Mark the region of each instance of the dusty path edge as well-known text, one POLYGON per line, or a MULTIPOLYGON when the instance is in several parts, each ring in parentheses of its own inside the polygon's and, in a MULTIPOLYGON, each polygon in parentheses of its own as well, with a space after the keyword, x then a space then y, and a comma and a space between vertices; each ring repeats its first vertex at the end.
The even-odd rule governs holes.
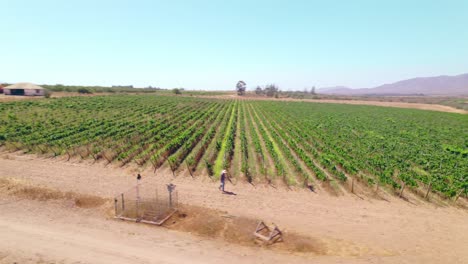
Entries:
POLYGON ((357 100, 329 99, 306 99, 284 98, 271 98, 260 96, 254 96, 250 95, 244 96, 239 96, 231 94, 227 95, 205 96, 193 96, 195 97, 206 98, 229 99, 238 98, 236 99, 250 100, 271 101, 294 102, 305 102, 318 103, 339 104, 360 105, 364 105, 384 107, 400 108, 409 109, 415 109, 431 111, 444 112, 449 113, 468 114, 468 111, 444 105, 436 104, 412 103, 400 102, 378 101, 357 100))

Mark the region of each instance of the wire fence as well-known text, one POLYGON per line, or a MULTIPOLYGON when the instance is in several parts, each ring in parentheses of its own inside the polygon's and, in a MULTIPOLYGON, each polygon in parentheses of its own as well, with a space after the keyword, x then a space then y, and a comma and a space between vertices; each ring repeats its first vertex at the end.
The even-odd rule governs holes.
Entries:
POLYGON ((150 185, 139 183, 137 185, 115 197, 114 201, 115 205, 115 217, 125 220, 130 220, 138 222, 142 222, 160 225, 172 215, 178 209, 178 193, 173 184, 165 185, 150 185))

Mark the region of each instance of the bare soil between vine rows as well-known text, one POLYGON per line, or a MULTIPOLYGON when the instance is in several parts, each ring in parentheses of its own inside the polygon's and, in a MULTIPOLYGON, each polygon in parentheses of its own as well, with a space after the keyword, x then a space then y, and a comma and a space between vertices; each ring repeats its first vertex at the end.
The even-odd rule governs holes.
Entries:
POLYGON ((239 181, 236 185, 228 184, 227 189, 238 195, 226 195, 219 192, 217 183, 205 176, 197 175, 193 178, 184 173, 174 178, 163 170, 154 173, 129 166, 124 168, 87 161, 66 161, 61 158, 49 158, 0 152, 0 263, 36 263, 45 262, 76 263, 220 263, 262 263, 271 262, 300 263, 308 262, 327 263, 468 263, 468 253, 465 248, 468 243, 468 210, 457 207, 423 202, 413 203, 389 196, 384 199, 374 199, 364 195, 359 197, 348 193, 335 197, 325 192, 314 193, 302 188, 291 190, 281 186, 275 188, 262 184, 252 185, 239 181), (181 208, 180 213, 170 219, 165 228, 114 220, 112 216, 112 197, 135 184, 135 175, 138 171, 143 174, 145 185, 173 182, 177 186, 181 208), (251 237, 257 219, 275 223, 286 232, 285 242, 269 247, 261 245, 251 237))

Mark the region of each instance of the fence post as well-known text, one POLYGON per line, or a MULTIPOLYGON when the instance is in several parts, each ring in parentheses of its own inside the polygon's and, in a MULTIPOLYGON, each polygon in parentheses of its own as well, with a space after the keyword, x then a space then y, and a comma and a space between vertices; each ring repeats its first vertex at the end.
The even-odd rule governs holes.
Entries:
POLYGON ((432 184, 432 180, 429 184, 427 191, 424 197, 426 199, 427 199, 431 189, 432 184))
POLYGON ((265 162, 263 154, 262 155, 262 164, 264 175, 264 177, 267 177, 266 167, 265 166, 265 162))
POLYGON ((464 190, 465 189, 461 189, 456 195, 454 201, 454 202, 458 202, 457 201, 459 197, 462 193, 464 190))
POLYGON ((139 208, 140 198, 140 194, 139 190, 141 177, 139 173, 137 178, 136 193, 136 218, 138 222, 139 216, 139 208))
POLYGON ((177 185, 175 185, 171 183, 172 184, 168 184, 167 187, 167 189, 169 193, 169 208, 172 208, 173 205, 172 202, 173 204, 172 199, 172 194, 176 186, 177 185))
POLYGON ((175 174, 172 163, 168 158, 167 160, 168 162, 171 170, 174 178, 176 177, 175 174))
POLYGON ((114 203, 115 215, 116 217, 118 213, 117 212, 118 208, 117 210, 117 202, 118 202, 117 198, 114 198, 114 203))
POLYGON ((188 164, 186 160, 185 163, 190 174, 192 178, 194 177, 188 164))
POLYGON ((121 194, 122 204, 122 212, 126 211, 125 210, 124 194, 124 193, 121 194))
POLYGON ((406 183, 407 182, 403 182, 403 184, 400 191, 399 196, 400 197, 402 197, 404 189, 405 189, 406 183))

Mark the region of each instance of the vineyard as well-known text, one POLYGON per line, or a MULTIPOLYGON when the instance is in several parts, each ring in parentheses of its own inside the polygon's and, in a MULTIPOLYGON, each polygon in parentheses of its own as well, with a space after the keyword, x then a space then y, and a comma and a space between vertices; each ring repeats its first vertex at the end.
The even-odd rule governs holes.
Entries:
POLYGON ((447 198, 457 198, 468 191, 468 115, 416 110, 331 104, 318 104, 303 102, 287 102, 215 99, 149 95, 111 95, 113 96, 77 97, 4 103, 0 104, 0 144, 4 151, 18 151, 70 158, 89 159, 122 166, 137 166, 155 171, 168 167, 173 173, 189 171, 192 176, 218 178, 221 170, 226 167, 234 179, 246 181, 253 184, 265 183, 275 185, 317 187, 327 184, 339 189, 355 181, 369 189, 387 188, 396 192, 405 188, 425 196, 429 193, 436 193, 447 198))

